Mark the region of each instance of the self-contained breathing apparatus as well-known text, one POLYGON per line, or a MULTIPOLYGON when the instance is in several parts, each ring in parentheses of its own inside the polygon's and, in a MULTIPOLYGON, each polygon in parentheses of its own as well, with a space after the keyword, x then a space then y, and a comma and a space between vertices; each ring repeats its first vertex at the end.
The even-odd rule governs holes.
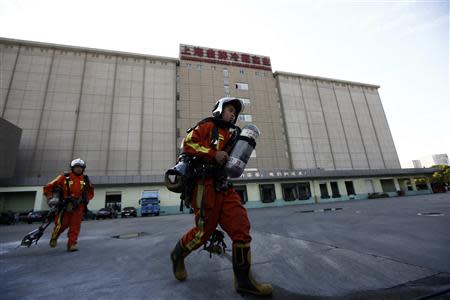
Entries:
POLYGON ((75 209, 80 205, 85 205, 85 214, 87 211, 88 200, 87 197, 87 192, 89 185, 90 180, 88 176, 84 174, 84 184, 81 198, 76 198, 72 197, 70 191, 70 181, 69 172, 64 172, 65 179, 65 183, 68 197, 64 198, 64 194, 60 187, 56 187, 53 191, 52 198, 48 199, 48 203, 50 210, 43 222, 38 228, 32 231, 25 235, 21 242, 20 246, 24 246, 29 247, 33 244, 37 244, 38 241, 42 236, 47 228, 53 220, 55 216, 64 210, 70 212, 75 209))
MULTIPOLYGON (((190 197, 195 183, 195 179, 209 177, 215 177, 216 191, 225 191, 232 185, 226 177, 236 178, 242 175, 243 172, 252 152, 256 146, 256 139, 260 136, 260 131, 255 125, 249 124, 245 126, 242 130, 237 126, 227 124, 234 130, 232 136, 224 149, 229 154, 229 158, 224 167, 206 163, 200 159, 194 156, 190 156, 184 153, 179 156, 177 164, 172 168, 166 171, 165 176, 165 185, 170 191, 181 194, 180 211, 182 211, 184 206, 190 209, 190 197)), ((217 124, 213 130, 211 141, 212 146, 217 140, 217 124)), ((215 121, 214 118, 208 118, 195 125, 208 121, 215 121)), ((188 133, 194 129, 190 128, 188 133)))
MULTIPOLYGON (((180 193, 180 211, 183 211, 183 207, 191 208, 191 200, 190 198, 194 188, 196 179, 210 177, 214 177, 216 182, 216 189, 221 190, 228 187, 228 181, 226 181, 226 174, 223 168, 217 165, 206 162, 195 156, 187 155, 186 153, 182 153, 179 157, 176 165, 172 168, 166 171, 165 176, 165 184, 168 189, 169 190, 175 193, 180 193)), ((212 117, 210 117, 201 121, 194 126, 188 129, 186 133, 190 133, 197 126, 206 122, 213 122, 215 126, 213 127, 211 135, 211 147, 216 147, 219 138, 218 135, 218 127, 222 126, 233 129, 232 136, 227 144, 225 145, 224 150, 228 153, 232 147, 237 136, 240 132, 240 128, 234 125, 212 117)))
POLYGON ((225 167, 225 170, 228 176, 232 178, 236 178, 241 176, 248 162, 253 151, 256 146, 256 140, 260 134, 259 129, 255 125, 249 124, 244 126, 240 134, 234 144, 225 167))

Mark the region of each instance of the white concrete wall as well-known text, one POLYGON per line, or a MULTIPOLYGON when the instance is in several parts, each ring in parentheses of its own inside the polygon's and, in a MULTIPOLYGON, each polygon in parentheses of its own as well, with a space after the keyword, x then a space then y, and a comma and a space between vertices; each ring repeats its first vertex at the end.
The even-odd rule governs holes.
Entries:
MULTIPOLYGON (((382 193, 383 191, 380 179, 393 179, 397 189, 407 190, 405 179, 410 180, 414 183, 414 178, 410 178, 400 177, 398 181, 396 177, 384 177, 380 178, 344 178, 336 179, 334 178, 309 181, 302 180, 294 181, 265 182, 251 183, 246 184, 249 207, 277 206, 288 205, 295 203, 324 202, 331 202, 349 199, 344 181, 352 181, 356 195, 355 198, 360 199, 367 198, 369 191, 366 183, 369 179, 372 183, 374 188, 373 192, 382 193), (288 203, 283 200, 282 183, 301 183, 307 181, 310 185, 312 199, 306 200, 293 201, 288 203), (275 188, 275 200, 273 204, 261 202, 260 184, 273 184, 275 188), (326 183, 330 198, 322 199, 319 184, 326 183), (331 182, 337 182, 339 193, 342 197, 332 198, 331 182)), ((173 193, 167 190, 165 186, 161 185, 141 185, 139 186, 123 186, 95 187, 95 195, 88 206, 90 210, 97 211, 105 206, 106 195, 109 193, 119 193, 122 195, 121 200, 121 207, 131 206, 139 208, 139 200, 142 196, 142 191, 158 191, 160 194, 160 203, 162 210, 168 213, 177 213, 180 202, 179 194, 173 193)), ((42 193, 42 187, 30 186, 26 187, 20 187, 0 188, 0 211, 4 209, 2 202, 4 198, 1 193, 10 193, 33 192, 27 194, 28 199, 24 198, 23 194, 18 196, 22 200, 21 204, 10 206, 19 208, 22 210, 32 209, 37 210, 48 209, 48 207, 42 193), (23 207, 25 204, 33 207, 23 207)), ((412 184, 413 191, 411 191, 411 196, 417 190, 416 186, 412 184)), ((7 197, 9 202, 11 197, 7 197)), ((244 184, 236 184, 241 186, 244 184)))
POLYGON ((160 196, 161 206, 172 206, 179 205, 180 201, 179 199, 179 195, 171 192, 167 190, 166 186, 117 186, 113 187, 95 187, 95 196, 91 201, 89 205, 89 209, 93 210, 97 210, 101 208, 105 207, 105 201, 107 193, 117 192, 121 192, 121 208, 128 206, 139 207, 139 200, 141 199, 143 191, 158 191, 160 196))

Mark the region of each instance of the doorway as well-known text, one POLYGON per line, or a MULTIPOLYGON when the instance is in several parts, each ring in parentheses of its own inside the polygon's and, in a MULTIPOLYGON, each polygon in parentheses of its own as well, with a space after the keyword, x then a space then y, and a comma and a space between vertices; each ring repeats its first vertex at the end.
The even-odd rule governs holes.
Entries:
POLYGON ((105 201, 105 208, 112 208, 114 211, 119 212, 121 211, 121 192, 114 192, 108 193, 107 191, 105 201))

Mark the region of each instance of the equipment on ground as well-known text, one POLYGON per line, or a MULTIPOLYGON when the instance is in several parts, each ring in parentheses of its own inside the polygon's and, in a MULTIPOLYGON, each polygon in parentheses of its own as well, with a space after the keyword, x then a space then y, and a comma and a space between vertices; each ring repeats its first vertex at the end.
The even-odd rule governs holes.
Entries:
POLYGON ((53 206, 47 215, 43 223, 41 226, 25 235, 21 242, 20 246, 24 246, 29 247, 33 244, 37 244, 38 241, 42 236, 47 227, 49 226, 58 210, 58 206, 53 206))

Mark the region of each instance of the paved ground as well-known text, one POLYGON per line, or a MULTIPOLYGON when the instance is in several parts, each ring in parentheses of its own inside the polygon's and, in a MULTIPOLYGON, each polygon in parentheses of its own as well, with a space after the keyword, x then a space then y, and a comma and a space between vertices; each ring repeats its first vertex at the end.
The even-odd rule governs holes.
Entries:
MULTIPOLYGON (((273 299, 431 299, 450 299, 450 234, 449 213, 450 193, 433 195, 369 200, 317 205, 305 205, 277 208, 248 210, 252 224, 253 270, 259 280, 271 282, 274 287, 273 299), (443 214, 436 216, 419 216, 426 211, 443 214), (326 211, 327 207, 339 210, 326 211)), ((181 284, 172 277, 168 254, 178 239, 193 223, 192 214, 156 217, 83 222, 79 245, 81 250, 72 254, 65 251, 65 237, 55 250, 48 247, 51 226, 36 246, 29 248, 17 248, 20 238, 38 225, 0 226, 0 299, 34 299, 55 298, 76 299, 239 299, 243 297, 233 291, 232 269, 229 250, 225 255, 210 257, 205 251, 197 251, 187 258, 188 280, 181 284), (142 232, 143 236, 118 239, 111 236, 142 232)))

